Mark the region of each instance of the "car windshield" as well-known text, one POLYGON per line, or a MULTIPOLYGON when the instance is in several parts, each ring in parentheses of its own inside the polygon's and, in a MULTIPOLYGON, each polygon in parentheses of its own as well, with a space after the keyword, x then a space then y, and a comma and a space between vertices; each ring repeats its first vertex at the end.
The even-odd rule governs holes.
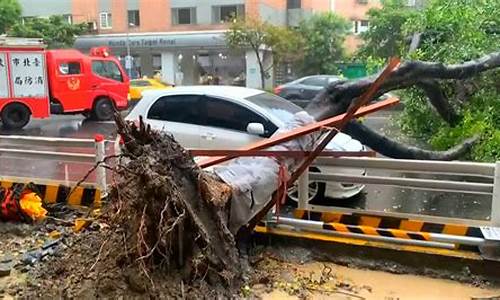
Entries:
POLYGON ((286 123, 292 119, 295 113, 302 111, 300 107, 284 99, 272 94, 268 93, 263 93, 248 97, 245 99, 262 108, 267 112, 280 120, 284 123, 286 123))

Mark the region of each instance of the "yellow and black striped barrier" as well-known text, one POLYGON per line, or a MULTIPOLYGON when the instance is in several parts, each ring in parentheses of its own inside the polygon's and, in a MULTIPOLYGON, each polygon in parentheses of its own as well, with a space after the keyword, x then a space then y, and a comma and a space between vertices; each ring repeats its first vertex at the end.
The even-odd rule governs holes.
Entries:
POLYGON ((99 207, 101 203, 101 190, 90 184, 83 184, 77 187, 57 182, 37 183, 36 180, 20 179, 1 179, 0 183, 3 188, 10 188, 15 185, 22 184, 27 184, 33 182, 37 189, 36 192, 40 194, 43 201, 50 204, 59 203, 65 203, 69 205, 82 206, 88 206, 99 207))
POLYGON ((338 223, 323 223, 323 229, 326 230, 340 232, 348 232, 352 233, 370 235, 377 236, 381 236, 394 238, 411 239, 425 241, 430 241, 431 237, 429 233, 425 232, 412 232, 404 230, 396 229, 392 229, 376 228, 368 226, 356 225, 349 225, 338 223))
POLYGON ((429 222, 420 220, 416 220, 400 217, 378 216, 359 213, 311 212, 297 209, 294 213, 295 218, 303 220, 320 221, 325 223, 324 229, 342 232, 347 232, 402 238, 421 240, 429 240, 429 233, 443 234, 479 238, 484 238, 480 228, 461 224, 449 224, 429 222))

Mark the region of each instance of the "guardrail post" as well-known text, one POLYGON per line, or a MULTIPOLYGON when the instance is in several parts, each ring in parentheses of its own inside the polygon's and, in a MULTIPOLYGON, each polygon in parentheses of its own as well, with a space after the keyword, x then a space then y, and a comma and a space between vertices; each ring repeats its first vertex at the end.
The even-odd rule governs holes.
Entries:
POLYGON ((500 227, 500 161, 497 161, 495 165, 495 171, 494 180, 493 193, 491 209, 491 220, 492 226, 496 227, 500 227))
MULTIPOLYGON (((106 196, 108 191, 107 190, 106 175, 106 171, 105 167, 102 164, 98 166, 96 170, 96 177, 97 185, 100 187, 102 196, 106 196)), ((97 134, 99 135, 95 135, 95 141, 96 159, 96 163, 102 162, 104 160, 105 156, 105 144, 104 137, 105 136, 97 134)))
POLYGON ((310 171, 306 170, 299 176, 298 181, 298 198, 299 200, 298 205, 298 209, 302 209, 303 210, 307 209, 308 204, 309 192, 309 172, 310 171))

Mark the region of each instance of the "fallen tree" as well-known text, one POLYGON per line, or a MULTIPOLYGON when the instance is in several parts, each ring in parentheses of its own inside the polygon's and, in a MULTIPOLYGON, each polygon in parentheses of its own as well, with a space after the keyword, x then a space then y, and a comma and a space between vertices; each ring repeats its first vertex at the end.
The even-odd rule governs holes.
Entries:
MULTIPOLYGON (((472 78, 490 70, 500 68, 500 52, 495 52, 477 59, 459 64, 447 65, 435 62, 409 61, 403 62, 383 84, 374 99, 388 92, 415 87, 422 89, 428 98, 429 102, 443 120, 452 126, 460 120, 459 114, 454 110, 453 99, 448 99, 440 85, 450 80, 462 80, 472 78)), ((431 151, 405 145, 382 135, 356 121, 352 121, 345 129, 346 132, 366 145, 389 157, 397 158, 443 160, 454 160, 459 158, 469 151, 476 137, 467 140, 448 151, 431 151)), ((376 79, 377 75, 358 80, 333 82, 305 108, 317 120, 322 120, 345 112, 351 103, 365 92, 376 79)))
MULTIPOLYGON (((81 291, 89 291, 89 283, 98 294, 92 296, 115 297, 132 293, 146 294, 153 298, 162 296, 195 298, 233 297, 237 294, 246 267, 237 246, 240 238, 252 231, 255 221, 270 209, 273 194, 284 195, 283 182, 287 182, 284 169, 293 173, 301 163, 302 159, 240 158, 230 163, 235 167, 220 166, 211 173, 200 169, 186 151, 170 135, 152 130, 140 120, 139 125, 124 122, 118 115, 116 119, 118 132, 124 140, 123 154, 114 168, 115 180, 104 218, 109 226, 84 240, 62 259, 49 265, 49 269, 58 268, 56 272, 43 273, 53 284, 57 296, 69 297, 82 297, 81 291), (57 275, 61 277, 64 284, 55 283, 57 275), (65 280, 71 273, 73 281, 69 284, 65 280), (105 284, 118 281, 122 284, 105 284)), ((309 114, 302 112, 296 114, 294 120, 275 134, 309 124, 314 120, 311 114, 319 120, 345 112, 370 86, 376 78, 369 78, 358 81, 334 83, 308 106, 309 114)), ((407 147, 362 130, 362 125, 350 123, 346 130, 362 140, 369 141, 375 150, 377 141, 386 147, 379 149, 392 156, 404 158, 453 159, 465 153, 472 140, 446 152, 432 152, 407 147)), ((390 78, 384 82, 378 94, 418 81, 411 76, 435 75, 441 72, 427 70, 441 70, 454 76, 464 76, 460 66, 439 66, 423 63, 407 63, 400 66, 390 78), (425 68, 417 72, 414 68, 425 68)), ((319 134, 314 133, 275 146, 274 150, 294 150, 311 151, 318 144, 319 134)), ((462 69, 479 71, 487 68, 471 67, 467 63, 462 69)), ((491 66, 491 62, 485 62, 485 66, 491 66)))

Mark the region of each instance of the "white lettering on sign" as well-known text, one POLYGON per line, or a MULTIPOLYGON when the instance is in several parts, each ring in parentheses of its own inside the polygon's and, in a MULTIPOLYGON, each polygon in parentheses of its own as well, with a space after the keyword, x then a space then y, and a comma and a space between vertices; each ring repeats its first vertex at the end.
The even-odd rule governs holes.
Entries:
POLYGON ((11 81, 13 85, 14 97, 47 97, 47 87, 44 56, 43 53, 13 53, 10 55, 11 77, 11 81))
POLYGON ((489 240, 500 241, 500 228, 496 227, 480 227, 482 233, 485 238, 485 239, 489 240))
POLYGON ((7 72, 6 57, 5 53, 0 53, 0 98, 9 98, 8 81, 7 72))

